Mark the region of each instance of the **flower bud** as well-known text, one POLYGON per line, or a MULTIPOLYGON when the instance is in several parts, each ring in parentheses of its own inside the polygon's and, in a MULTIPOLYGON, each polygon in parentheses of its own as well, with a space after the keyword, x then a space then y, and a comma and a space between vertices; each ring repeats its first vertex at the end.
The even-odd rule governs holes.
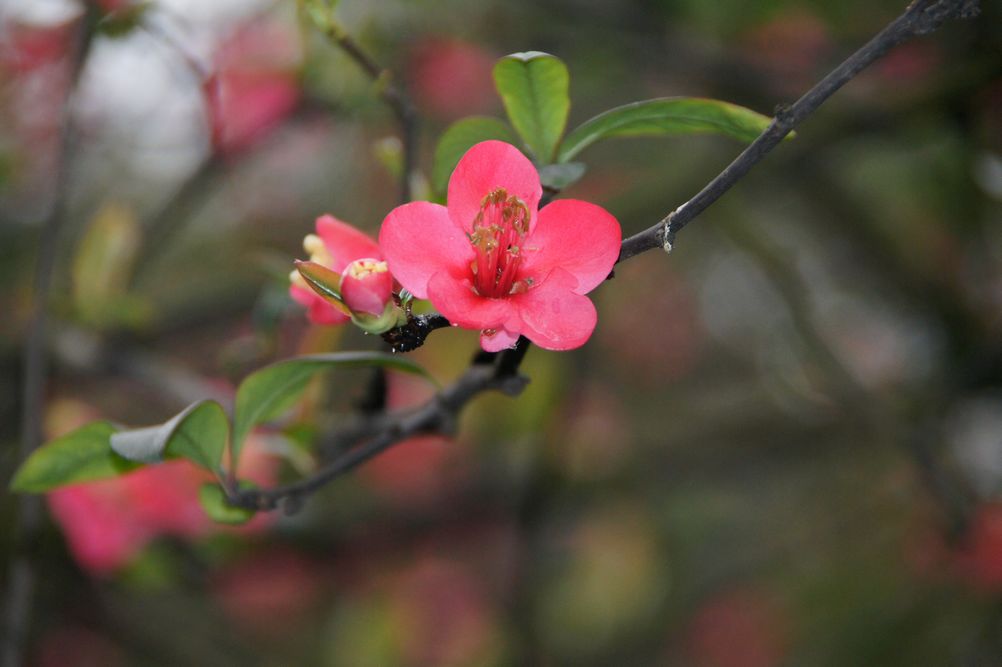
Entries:
POLYGON ((354 314, 366 314, 379 317, 383 314, 388 303, 392 303, 392 294, 393 280, 386 262, 368 258, 356 260, 348 264, 342 273, 340 287, 341 299, 354 314))

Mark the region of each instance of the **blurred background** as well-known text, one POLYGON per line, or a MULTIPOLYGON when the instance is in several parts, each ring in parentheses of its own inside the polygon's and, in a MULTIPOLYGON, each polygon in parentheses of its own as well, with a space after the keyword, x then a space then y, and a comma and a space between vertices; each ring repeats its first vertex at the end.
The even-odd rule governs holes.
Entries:
MULTIPOLYGON (((38 667, 157 665, 672 665, 700 667, 1002 665, 1002 9, 986 1, 982 17, 905 44, 848 85, 759 167, 680 235, 672 255, 652 251, 623 265, 596 293, 599 327, 586 347, 565 354, 531 349, 523 369, 533 382, 519 399, 483 396, 465 414, 458 437, 407 441, 315 497, 295 516, 268 515, 239 530, 213 527, 194 500, 199 477, 183 464, 166 464, 110 482, 73 487, 48 495, 27 653, 38 667)), ((48 344, 52 362, 45 417, 47 438, 99 417, 130 425, 158 423, 199 397, 231 401, 234 383, 260 365, 301 352, 378 348, 378 340, 347 328, 311 328, 287 293, 289 269, 316 217, 327 211, 374 234, 397 200, 400 145, 394 120, 359 67, 298 19, 292 1, 100 0, 1 0, 0 20, 0 468, 5 485, 18 462, 23 342, 32 306, 31 280, 44 219, 62 210, 48 344)), ((421 113, 419 164, 427 175, 436 139, 449 122, 470 114, 502 115, 489 73, 496 57, 539 49, 560 56, 571 70, 571 128, 604 109, 635 100, 674 95, 718 97, 769 114, 777 103, 792 101, 905 8, 905 0, 392 1, 342 0, 337 14, 357 40, 408 89, 421 113)), ((741 150, 739 143, 718 136, 605 142, 582 154, 589 173, 564 194, 604 205, 629 235, 650 226, 697 191, 741 150)), ((255 433, 245 474, 266 484, 308 473, 321 457, 312 446, 317 435, 342 422, 365 391, 366 373, 333 373, 284 419, 255 433)), ((438 331, 415 356, 444 382, 459 374, 477 347, 471 331, 438 331)), ((390 376, 391 406, 423 401, 428 386, 390 376)), ((0 495, 0 551, 11 552, 15 498, 0 495)))

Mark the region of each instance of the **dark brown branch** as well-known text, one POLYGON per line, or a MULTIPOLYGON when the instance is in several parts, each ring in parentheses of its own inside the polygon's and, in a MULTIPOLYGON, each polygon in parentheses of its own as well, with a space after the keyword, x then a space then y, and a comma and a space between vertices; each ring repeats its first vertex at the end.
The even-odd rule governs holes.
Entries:
MULTIPOLYGON (((969 18, 978 14, 978 0, 915 0, 902 14, 829 74, 790 107, 780 107, 771 125, 726 168, 695 196, 650 228, 623 241, 618 263, 660 246, 670 251, 677 233, 725 193, 783 140, 797 126, 846 83, 893 48, 912 37, 929 33, 939 27, 948 18, 969 18)), ((447 433, 451 431, 462 407, 479 393, 494 389, 517 395, 526 381, 516 374, 529 342, 521 337, 516 347, 490 359, 491 364, 475 364, 452 385, 415 410, 406 413, 381 417, 375 435, 363 445, 348 451, 314 474, 295 483, 265 491, 254 490, 230 493, 233 504, 264 510, 273 509, 286 500, 286 510, 297 510, 304 498, 396 443, 412 436, 432 432, 447 433)), ((336 27, 329 34, 374 78, 383 77, 383 72, 350 41, 341 44, 336 27)), ((449 324, 439 315, 442 321, 423 333, 417 348, 432 329, 449 324)))
POLYGON ((411 317, 406 324, 391 330, 381 336, 393 352, 407 352, 415 350, 423 345, 427 337, 432 331, 450 326, 450 322, 443 316, 439 314, 430 314, 411 317))
POLYGON ((453 433, 460 413, 467 403, 485 391, 497 391, 516 397, 523 389, 529 380, 506 369, 516 367, 528 347, 526 339, 521 339, 515 348, 499 355, 495 364, 474 364, 452 384, 439 392, 430 400, 416 409, 383 416, 380 420, 378 433, 362 445, 348 451, 312 475, 297 482, 267 490, 252 489, 231 493, 230 501, 235 505, 261 510, 272 510, 281 506, 288 512, 294 512, 301 506, 303 498, 314 493, 336 478, 348 472, 393 445, 414 436, 430 433, 453 433))
POLYGON ((794 129, 846 83, 897 45, 913 37, 931 32, 937 28, 948 18, 970 18, 978 14, 978 0, 916 0, 895 20, 824 78, 791 106, 780 106, 770 126, 727 167, 695 196, 677 208, 655 225, 623 241, 619 262, 659 246, 670 252, 674 243, 676 234, 724 194, 782 141, 794 129))

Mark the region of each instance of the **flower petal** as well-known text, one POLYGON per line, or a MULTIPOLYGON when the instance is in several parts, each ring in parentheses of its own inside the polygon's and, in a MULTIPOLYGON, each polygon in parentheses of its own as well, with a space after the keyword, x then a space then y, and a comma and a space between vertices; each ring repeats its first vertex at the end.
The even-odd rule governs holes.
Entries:
POLYGON ((497 352, 514 347, 520 335, 518 332, 513 332, 502 328, 497 329, 495 333, 489 335, 485 332, 481 333, 480 341, 482 349, 487 352, 497 352))
POLYGON ((316 230, 333 260, 329 268, 338 273, 342 272, 347 264, 357 259, 369 258, 382 260, 383 256, 379 246, 371 237, 351 225, 340 220, 328 214, 319 217, 316 221, 316 230))
POLYGON ((551 350, 565 350, 577 348, 584 344, 592 334, 597 322, 597 312, 590 299, 576 292, 577 282, 571 273, 556 267, 542 283, 522 294, 512 297, 522 324, 521 332, 539 347, 551 350))
POLYGON ((485 141, 475 145, 461 158, 450 179, 448 189, 448 210, 453 222, 466 232, 471 231, 473 221, 480 210, 484 197, 497 188, 504 188, 508 193, 523 200, 530 213, 530 230, 534 223, 539 202, 542 192, 538 172, 531 162, 515 147, 502 141, 485 141))
POLYGON ((443 270, 458 274, 467 271, 474 254, 472 247, 462 230, 453 224, 445 207, 427 202, 412 202, 396 208, 389 213, 382 225, 379 236, 379 242, 389 266, 390 271, 399 283, 418 298, 428 298, 428 284, 433 275, 443 270))
POLYGON ((469 329, 500 329, 506 322, 513 324, 517 322, 511 302, 507 299, 493 299, 482 297, 474 293, 469 278, 458 279, 444 270, 435 274, 428 283, 428 297, 431 302, 452 324, 469 329))
POLYGON ((336 309, 310 290, 293 284, 289 290, 291 298, 308 309, 307 317, 311 323, 321 325, 335 325, 347 322, 350 318, 336 309))
POLYGON ((582 200, 556 200, 540 210, 537 226, 526 240, 520 275, 536 277, 546 276, 556 267, 562 268, 577 279, 577 287, 573 290, 579 294, 588 293, 607 278, 613 267, 620 251, 622 233, 618 220, 601 207, 582 200))

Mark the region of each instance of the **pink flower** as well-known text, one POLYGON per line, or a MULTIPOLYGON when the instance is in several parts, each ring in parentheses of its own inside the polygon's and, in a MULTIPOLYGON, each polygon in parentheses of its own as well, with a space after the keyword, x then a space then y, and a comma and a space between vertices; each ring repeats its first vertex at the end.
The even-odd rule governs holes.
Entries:
MULTIPOLYGON (((372 238, 352 226, 329 215, 323 215, 316 219, 316 234, 311 234, 304 238, 304 248, 312 261, 341 275, 342 299, 350 310, 379 316, 391 299, 392 278, 386 267, 380 248, 372 238)), ((308 309, 307 317, 313 324, 330 325, 342 324, 351 320, 351 316, 326 300, 309 287, 297 270, 290 273, 290 294, 293 299, 308 309)))
POLYGON ((617 220, 601 207, 578 200, 558 200, 537 211, 542 192, 538 172, 527 158, 515 147, 500 141, 486 141, 472 147, 460 161, 450 179, 447 207, 427 202, 414 202, 395 208, 383 222, 379 239, 391 272, 403 287, 419 298, 427 298, 453 325, 480 330, 483 350, 498 351, 512 346, 522 334, 544 349, 561 350, 577 348, 586 342, 596 326, 597 314, 591 300, 584 296, 607 278, 618 256, 622 234, 617 220))

